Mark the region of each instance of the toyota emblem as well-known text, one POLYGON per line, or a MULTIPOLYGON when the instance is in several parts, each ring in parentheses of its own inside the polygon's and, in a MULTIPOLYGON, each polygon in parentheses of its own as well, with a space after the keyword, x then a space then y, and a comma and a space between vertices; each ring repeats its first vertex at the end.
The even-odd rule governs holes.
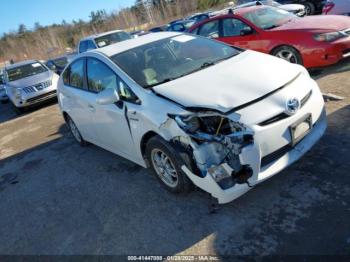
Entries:
POLYGON ((295 98, 290 98, 292 99, 288 99, 286 103, 286 112, 288 115, 292 115, 296 113, 300 108, 300 103, 299 99, 295 98))

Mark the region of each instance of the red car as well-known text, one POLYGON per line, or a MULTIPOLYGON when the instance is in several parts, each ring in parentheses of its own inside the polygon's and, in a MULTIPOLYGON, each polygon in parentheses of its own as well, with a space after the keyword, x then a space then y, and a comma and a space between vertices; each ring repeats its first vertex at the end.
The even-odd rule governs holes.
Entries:
POLYGON ((188 31, 191 33, 213 38, 231 45, 246 49, 250 49, 270 54, 284 59, 290 62, 301 64, 308 68, 320 67, 334 64, 342 59, 350 56, 350 17, 342 16, 312 16, 300 18, 286 11, 277 8, 266 6, 254 6, 252 7, 242 8, 233 10, 233 14, 222 15, 211 18, 193 26, 188 31))

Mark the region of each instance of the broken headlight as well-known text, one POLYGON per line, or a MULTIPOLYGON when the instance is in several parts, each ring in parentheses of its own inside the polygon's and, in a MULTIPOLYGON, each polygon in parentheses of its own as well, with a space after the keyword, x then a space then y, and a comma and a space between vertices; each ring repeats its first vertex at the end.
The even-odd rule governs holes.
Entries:
POLYGON ((232 120, 224 116, 220 115, 216 113, 204 113, 200 114, 196 114, 180 116, 181 115, 170 116, 176 121, 180 128, 184 130, 187 134, 199 141, 212 141, 221 142, 228 138, 231 140, 239 139, 249 143, 252 142, 253 136, 253 132, 249 130, 242 124, 238 122, 232 120))
POLYGON ((200 127, 200 122, 198 117, 194 117, 190 115, 186 116, 174 116, 174 118, 178 125, 183 129, 188 132, 193 133, 197 131, 200 127))

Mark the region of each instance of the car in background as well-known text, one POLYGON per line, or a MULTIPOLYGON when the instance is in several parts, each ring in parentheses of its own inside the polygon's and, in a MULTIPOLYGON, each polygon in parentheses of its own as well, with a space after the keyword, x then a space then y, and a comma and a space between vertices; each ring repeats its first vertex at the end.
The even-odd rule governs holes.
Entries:
POLYGON ((252 6, 257 5, 266 5, 271 6, 282 9, 289 12, 294 14, 300 17, 302 17, 306 15, 305 6, 300 4, 281 4, 275 1, 271 0, 264 0, 262 1, 249 1, 245 3, 234 7, 234 9, 235 9, 252 6))
MULTIPOLYGON (((310 15, 319 14, 322 12, 323 5, 324 7, 325 0, 274 0, 277 2, 283 5, 288 4, 288 5, 293 4, 300 4, 305 6, 305 11, 306 15, 310 15)), ((243 4, 247 1, 245 0, 240 0, 236 3, 239 5, 239 4, 243 4)))
POLYGON ((193 20, 197 23, 210 18, 210 17, 209 13, 197 13, 195 14, 194 14, 186 18, 185 20, 193 20))
POLYGON ((114 30, 116 31, 111 31, 86 37, 86 38, 81 39, 78 45, 78 53, 82 53, 91 50, 104 47, 112 44, 126 40, 133 38, 130 34, 124 31, 120 30, 114 30))
POLYGON ((52 59, 46 61, 45 64, 49 69, 53 71, 57 74, 60 75, 67 64, 72 60, 72 56, 65 55, 67 56, 63 56, 52 59))
POLYGON ((14 106, 17 112, 23 112, 26 108, 56 97, 57 85, 59 77, 57 74, 50 70, 43 64, 36 60, 29 60, 10 65, 5 67, 4 74, 4 82, 7 95, 14 106))
POLYGON ((170 192, 181 193, 192 190, 194 184, 211 195, 221 204, 227 203, 239 197, 256 185, 278 173, 302 157, 323 135, 327 125, 323 97, 316 82, 312 79, 305 68, 258 52, 238 49, 220 42, 192 35, 169 32, 151 34, 83 54, 67 66, 60 79, 58 89, 58 99, 61 112, 75 140, 82 146, 90 142, 145 167, 150 167, 161 184, 170 192))
POLYGON ((170 21, 168 25, 175 24, 173 23, 179 22, 183 20, 184 19, 180 18, 178 19, 177 19, 170 21))
POLYGON ((162 25, 164 26, 160 26, 154 27, 148 30, 148 31, 153 33, 166 31, 168 26, 169 25, 162 25))
POLYGON ((140 30, 136 30, 138 31, 134 31, 130 32, 130 35, 135 38, 145 35, 149 33, 148 31, 140 30))
POLYGON ((206 37, 213 38, 231 45, 246 49, 250 49, 273 55, 293 63, 301 64, 308 68, 322 67, 336 63, 342 59, 350 56, 350 18, 345 16, 311 16, 300 18, 288 12, 274 7, 266 6, 253 6, 244 8, 236 9, 233 14, 224 15, 215 17, 193 26, 188 32, 206 37))
POLYGON ((4 77, 3 72, 4 71, 0 70, 0 102, 3 103, 4 103, 8 101, 8 96, 7 96, 4 84, 4 77))
POLYGON ((323 8, 323 14, 326 15, 345 15, 350 16, 350 0, 327 0, 323 8))
POLYGON ((195 24, 196 24, 196 21, 194 20, 181 20, 179 21, 178 21, 168 25, 167 31, 180 32, 185 32, 191 27, 195 24))

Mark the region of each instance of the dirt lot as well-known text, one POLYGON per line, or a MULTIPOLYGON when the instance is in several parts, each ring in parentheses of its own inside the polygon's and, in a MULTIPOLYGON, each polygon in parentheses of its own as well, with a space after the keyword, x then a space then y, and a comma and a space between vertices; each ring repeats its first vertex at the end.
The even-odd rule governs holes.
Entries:
POLYGON ((208 195, 198 190, 184 196, 176 196, 164 191, 150 173, 130 162, 94 146, 82 148, 75 143, 63 121, 56 104, 47 105, 19 117, 14 114, 9 104, 0 106, 0 254, 146 254, 150 255, 159 254, 171 255, 176 254, 256 255, 275 254, 350 254, 350 59, 341 64, 314 75, 324 93, 330 92, 347 98, 341 101, 327 102, 329 127, 325 136, 303 159, 232 203, 222 206, 217 214, 208 214, 208 195))

